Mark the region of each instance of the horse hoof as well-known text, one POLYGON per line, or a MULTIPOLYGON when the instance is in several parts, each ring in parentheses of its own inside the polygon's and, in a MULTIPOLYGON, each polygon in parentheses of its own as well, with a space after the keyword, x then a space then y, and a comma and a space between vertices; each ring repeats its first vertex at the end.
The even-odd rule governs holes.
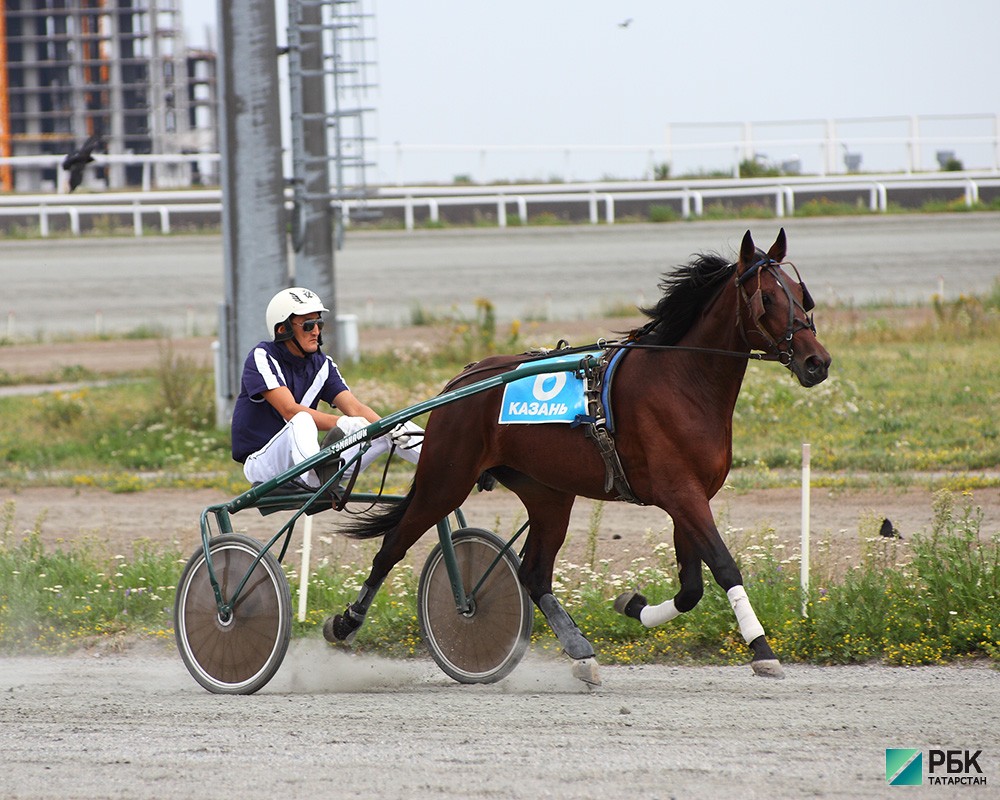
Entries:
POLYGON ((597 687, 601 686, 601 680, 599 674, 598 662, 592 657, 576 660, 573 663, 572 671, 573 677, 581 681, 590 687, 597 687))
POLYGON ((638 592, 633 590, 622 594, 617 597, 613 604, 614 610, 618 613, 639 620, 641 611, 648 603, 647 598, 638 592))
POLYGON ((323 627, 323 636, 329 643, 341 645, 348 645, 352 644, 359 626, 355 623, 352 627, 352 621, 339 614, 332 617, 327 618, 323 627))
POLYGON ((322 631, 324 638, 327 642, 334 644, 339 643, 339 641, 336 636, 335 629, 335 617, 330 617, 325 620, 322 631))
POLYGON ((777 659, 763 659, 750 662, 755 676, 777 679, 784 679, 785 675, 784 671, 780 663, 777 659))

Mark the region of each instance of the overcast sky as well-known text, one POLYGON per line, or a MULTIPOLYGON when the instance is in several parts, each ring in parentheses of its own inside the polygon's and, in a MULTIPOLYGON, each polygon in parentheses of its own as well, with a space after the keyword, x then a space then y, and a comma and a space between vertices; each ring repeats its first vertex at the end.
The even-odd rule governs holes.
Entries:
MULTIPOLYGON (((506 0, 502 2, 470 2, 466 0, 380 0, 375 6, 379 88, 370 99, 376 108, 379 145, 463 145, 642 146, 663 144, 670 123, 675 143, 684 141, 684 123, 1000 113, 1000 46, 1000 2, 993 0, 841 0, 837 3, 796 0, 699 0, 681 3, 670 0, 506 0)), ((206 25, 216 25, 212 0, 183 0, 190 44, 204 44, 206 25)), ((550 173, 572 168, 558 156, 548 155, 550 173)), ((278 0, 279 41, 287 25, 284 3, 278 0)), ((992 130, 989 122, 969 130, 972 135, 992 130)), ((867 132, 870 137, 891 134, 885 130, 867 132)))

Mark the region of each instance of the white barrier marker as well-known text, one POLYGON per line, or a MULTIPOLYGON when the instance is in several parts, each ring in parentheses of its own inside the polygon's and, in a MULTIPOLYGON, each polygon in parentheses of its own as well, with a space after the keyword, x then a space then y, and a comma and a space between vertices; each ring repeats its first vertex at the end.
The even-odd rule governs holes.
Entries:
POLYGON ((312 516, 305 515, 303 525, 303 534, 302 557, 300 572, 300 583, 298 599, 298 620, 302 622, 306 619, 307 600, 311 550, 312 516))
POLYGON ((802 617, 808 617, 807 609, 809 586, 809 556, 810 532, 810 443, 802 443, 802 499, 801 522, 801 552, 800 579, 802 595, 802 617))

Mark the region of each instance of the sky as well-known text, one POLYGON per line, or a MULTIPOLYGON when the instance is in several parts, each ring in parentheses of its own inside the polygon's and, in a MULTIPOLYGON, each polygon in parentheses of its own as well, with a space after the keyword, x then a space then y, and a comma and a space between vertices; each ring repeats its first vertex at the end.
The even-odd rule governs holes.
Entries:
MULTIPOLYGON (((1000 2, 992 0, 841 0, 837 3, 796 0, 700 0, 682 3, 671 0, 507 0, 500 2, 457 0, 368 0, 374 8, 378 88, 367 99, 375 108, 380 169, 385 179, 408 177, 413 170, 437 171, 440 179, 461 173, 524 172, 511 178, 596 177, 583 158, 604 159, 609 177, 670 156, 675 165, 731 159, 732 154, 685 150, 684 145, 709 139, 730 140, 750 121, 756 136, 771 140, 771 161, 800 156, 809 167, 821 158, 819 147, 775 144, 775 140, 812 138, 823 132, 822 124, 769 126, 768 121, 841 120, 841 134, 860 143, 843 145, 864 152, 864 168, 892 158, 876 140, 905 134, 912 115, 995 115, 1000 113, 1000 49, 994 44, 1000 28, 1000 2), (406 149, 434 145, 468 146, 466 152, 409 154, 406 149), (512 154, 498 147, 535 147, 535 152, 512 154), (904 118, 862 125, 847 119, 904 118), (578 155, 586 146, 605 148, 602 152, 578 155), (666 146, 668 126, 674 150, 651 151, 666 146)), ((182 0, 190 44, 205 44, 205 27, 216 25, 213 0, 182 0)), ((992 133, 994 121, 988 118, 959 123, 921 122, 921 134, 954 127, 956 134, 974 137, 992 133)), ((957 155, 973 162, 992 157, 989 145, 967 145, 963 154, 960 143, 957 155)), ((283 43, 287 12, 283 0, 277 0, 279 41, 283 43)))

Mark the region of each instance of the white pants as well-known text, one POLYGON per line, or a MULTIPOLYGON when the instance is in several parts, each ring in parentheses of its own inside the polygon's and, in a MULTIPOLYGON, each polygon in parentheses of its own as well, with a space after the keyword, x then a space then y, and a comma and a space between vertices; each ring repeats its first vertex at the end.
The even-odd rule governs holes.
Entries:
MULTIPOLYGON (((272 479, 318 453, 320 449, 318 429, 312 416, 305 412, 299 412, 262 448, 248 457, 244 465, 244 474, 250 483, 260 483, 272 479)), ((366 469, 373 461, 390 450, 393 442, 387 434, 374 440, 360 460, 360 471, 366 469)), ((417 463, 421 447, 421 437, 411 437, 411 443, 397 447, 396 452, 411 463, 417 463)), ((338 426, 347 436, 368 426, 368 421, 360 417, 340 417, 338 426)), ((321 483, 314 470, 309 470, 298 477, 310 486, 318 487, 321 483)), ((340 455, 346 462, 357 454, 360 445, 356 445, 340 455)), ((417 426, 405 423, 410 432, 421 431, 417 426)))

